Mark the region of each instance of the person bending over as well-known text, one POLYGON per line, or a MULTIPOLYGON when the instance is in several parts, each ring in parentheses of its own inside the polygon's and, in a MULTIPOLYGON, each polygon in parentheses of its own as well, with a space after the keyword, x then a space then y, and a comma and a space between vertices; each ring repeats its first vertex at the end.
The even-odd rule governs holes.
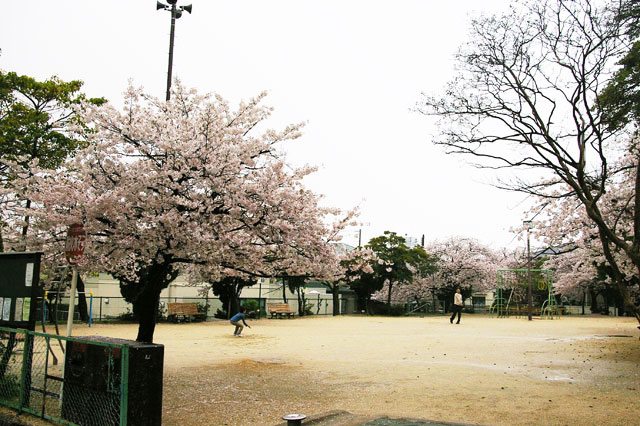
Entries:
POLYGON ((239 337, 243 337, 242 335, 243 325, 249 328, 251 328, 246 322, 246 317, 245 313, 247 308, 241 307, 240 312, 236 314, 230 319, 230 323, 235 326, 234 336, 239 337))

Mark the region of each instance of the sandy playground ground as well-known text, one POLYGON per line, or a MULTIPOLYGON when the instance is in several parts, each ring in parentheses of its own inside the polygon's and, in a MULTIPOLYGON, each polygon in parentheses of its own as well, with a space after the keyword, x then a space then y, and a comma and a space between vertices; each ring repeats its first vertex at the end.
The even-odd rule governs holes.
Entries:
MULTIPOLYGON (((343 410, 362 415, 385 415, 395 418, 417 418, 488 425, 640 425, 640 344, 637 323, 633 318, 585 317, 569 316, 556 320, 497 319, 482 315, 463 315, 461 325, 450 324, 446 316, 392 318, 360 316, 322 317, 251 321, 243 339, 232 336, 233 327, 225 321, 187 324, 158 324, 154 341, 165 345, 163 425, 274 425, 282 422, 281 416, 290 413, 302 413, 311 416, 335 410, 343 410)), ((74 336, 95 335, 135 339, 138 325, 98 325, 92 327, 74 326, 74 336)))

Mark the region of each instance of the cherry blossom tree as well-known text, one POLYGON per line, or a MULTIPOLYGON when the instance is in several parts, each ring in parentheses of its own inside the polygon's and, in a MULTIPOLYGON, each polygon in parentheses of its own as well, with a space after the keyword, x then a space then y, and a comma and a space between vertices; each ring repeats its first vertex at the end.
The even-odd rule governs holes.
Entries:
POLYGON ((46 167, 56 167, 68 156, 80 147, 81 141, 73 139, 67 130, 67 125, 72 122, 81 123, 77 107, 82 101, 94 104, 102 104, 105 99, 89 99, 80 92, 83 82, 76 80, 65 82, 54 76, 45 81, 38 81, 30 77, 0 70, 0 251, 9 250, 24 250, 24 240, 28 232, 30 218, 28 212, 31 200, 24 198, 22 189, 19 184, 24 176, 30 174, 30 164, 35 161, 46 167), (6 243, 3 238, 4 233, 12 236, 6 243), (18 215, 16 209, 20 207, 24 215, 18 215))
POLYGON ((444 298, 446 308, 451 304, 455 290, 459 287, 464 298, 470 297, 473 291, 487 291, 496 287, 496 273, 502 266, 500 257, 492 250, 473 239, 469 238, 456 237, 441 241, 435 241, 426 246, 426 251, 437 259, 435 272, 429 279, 431 291, 439 297, 444 298))
POLYGON ((362 247, 357 247, 356 249, 348 251, 338 252, 338 256, 339 268, 335 268, 337 274, 331 279, 324 282, 329 288, 333 297, 333 316, 340 315, 339 291, 340 287, 347 285, 351 285, 356 282, 371 276, 374 272, 372 265, 378 262, 378 257, 370 248, 362 247))
POLYGON ((40 240, 33 245, 47 243, 48 252, 61 253, 60 244, 67 226, 72 223, 84 223, 89 240, 80 268, 107 272, 120 281, 121 294, 131 303, 140 324, 137 341, 152 342, 160 292, 172 282, 186 265, 201 269, 212 282, 232 273, 254 275, 264 270, 266 258, 286 269, 302 268, 304 258, 307 266, 313 263, 307 249, 320 247, 326 226, 324 222, 335 210, 318 206, 319 197, 302 185, 302 179, 314 170, 310 167, 294 168, 288 165, 277 146, 301 136, 301 125, 290 125, 279 131, 261 130, 272 109, 262 105, 264 93, 233 109, 219 96, 201 95, 176 83, 171 100, 164 102, 130 86, 126 93, 122 112, 109 105, 88 106, 84 119, 91 131, 77 130, 89 145, 56 171, 38 170, 29 183, 30 195, 39 207, 36 219, 40 240), (308 253, 293 261, 289 260, 292 253, 308 253))
POLYGON ((621 156, 628 156, 631 169, 640 168, 640 157, 636 149, 624 149, 630 130, 610 126, 610 115, 602 112, 599 96, 606 85, 610 83, 620 58, 630 50, 631 42, 625 35, 625 21, 618 19, 623 2, 612 1, 595 5, 590 0, 547 0, 516 3, 506 14, 481 17, 472 21, 471 29, 472 39, 461 48, 457 56, 459 74, 451 81, 442 97, 426 96, 419 111, 442 118, 442 137, 435 141, 452 153, 471 155, 480 167, 512 170, 515 177, 497 186, 550 200, 567 198, 576 200, 593 226, 615 284, 624 298, 626 308, 640 320, 640 313, 630 294, 625 267, 632 265, 636 275, 640 270, 640 209, 635 209, 640 192, 640 179, 633 180, 631 196, 624 205, 633 211, 632 220, 623 224, 608 216, 609 203, 608 190, 619 183, 620 168, 616 167, 621 156))
MULTIPOLYGON (((591 219, 578 198, 553 196, 564 190, 555 188, 548 192, 549 197, 539 197, 538 202, 531 210, 541 212, 539 219, 533 222, 535 237, 551 246, 567 246, 571 249, 562 255, 550 259, 549 265, 556 270, 557 283, 556 288, 563 293, 571 292, 574 287, 584 287, 584 283, 602 281, 601 287, 615 287, 622 297, 629 312, 636 313, 640 310, 638 304, 640 294, 638 270, 634 261, 628 255, 624 249, 612 244, 602 245, 600 226, 591 219), (597 279, 598 274, 602 274, 606 277, 603 281, 597 279)), ((636 141, 632 140, 625 146, 621 146, 622 155, 610 164, 611 179, 607 180, 599 207, 599 212, 606 226, 623 240, 633 240, 635 232, 634 227, 637 169, 636 141)))

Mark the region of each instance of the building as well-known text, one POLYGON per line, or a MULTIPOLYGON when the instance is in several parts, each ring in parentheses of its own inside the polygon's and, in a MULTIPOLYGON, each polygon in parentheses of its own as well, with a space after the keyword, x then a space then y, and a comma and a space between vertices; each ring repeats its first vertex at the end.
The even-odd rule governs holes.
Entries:
MULTIPOLYGON (((84 277, 85 293, 92 318, 96 320, 117 318, 132 311, 132 305, 125 301, 120 292, 119 282, 105 272, 100 274, 84 277)), ((180 275, 176 280, 163 290, 160 296, 161 309, 166 310, 166 303, 173 302, 192 302, 207 305, 207 318, 213 318, 218 310, 222 308, 222 303, 203 285, 194 285, 185 281, 180 275)), ((270 278, 259 278, 257 283, 253 286, 244 288, 240 296, 241 301, 251 299, 259 301, 263 316, 266 311, 267 303, 283 302, 283 290, 281 281, 270 278)), ((325 315, 333 315, 332 295, 328 291, 327 287, 317 282, 311 282, 305 287, 306 302, 314 314, 325 315)), ((297 312, 298 308, 298 299, 296 294, 285 288, 284 293, 291 309, 297 312)), ((347 307, 346 297, 343 306, 347 307)))

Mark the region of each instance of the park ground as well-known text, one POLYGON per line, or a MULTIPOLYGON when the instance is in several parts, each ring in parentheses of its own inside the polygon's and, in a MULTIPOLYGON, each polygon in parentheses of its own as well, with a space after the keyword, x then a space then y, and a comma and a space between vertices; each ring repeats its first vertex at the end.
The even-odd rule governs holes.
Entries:
MULTIPOLYGON (((360 416, 425 419, 486 425, 623 425, 640 424, 640 344, 637 323, 633 318, 568 316, 553 320, 512 318, 502 319, 477 314, 463 316, 461 325, 451 324, 446 316, 402 317, 342 316, 250 321, 243 338, 234 338, 232 326, 225 321, 184 324, 158 324, 155 333, 154 342, 165 345, 163 410, 163 425, 277 425, 284 414, 295 413, 316 416, 336 410, 344 410, 360 416)), ((135 339, 138 325, 95 324, 92 328, 75 325, 73 336, 96 335, 135 339)))

